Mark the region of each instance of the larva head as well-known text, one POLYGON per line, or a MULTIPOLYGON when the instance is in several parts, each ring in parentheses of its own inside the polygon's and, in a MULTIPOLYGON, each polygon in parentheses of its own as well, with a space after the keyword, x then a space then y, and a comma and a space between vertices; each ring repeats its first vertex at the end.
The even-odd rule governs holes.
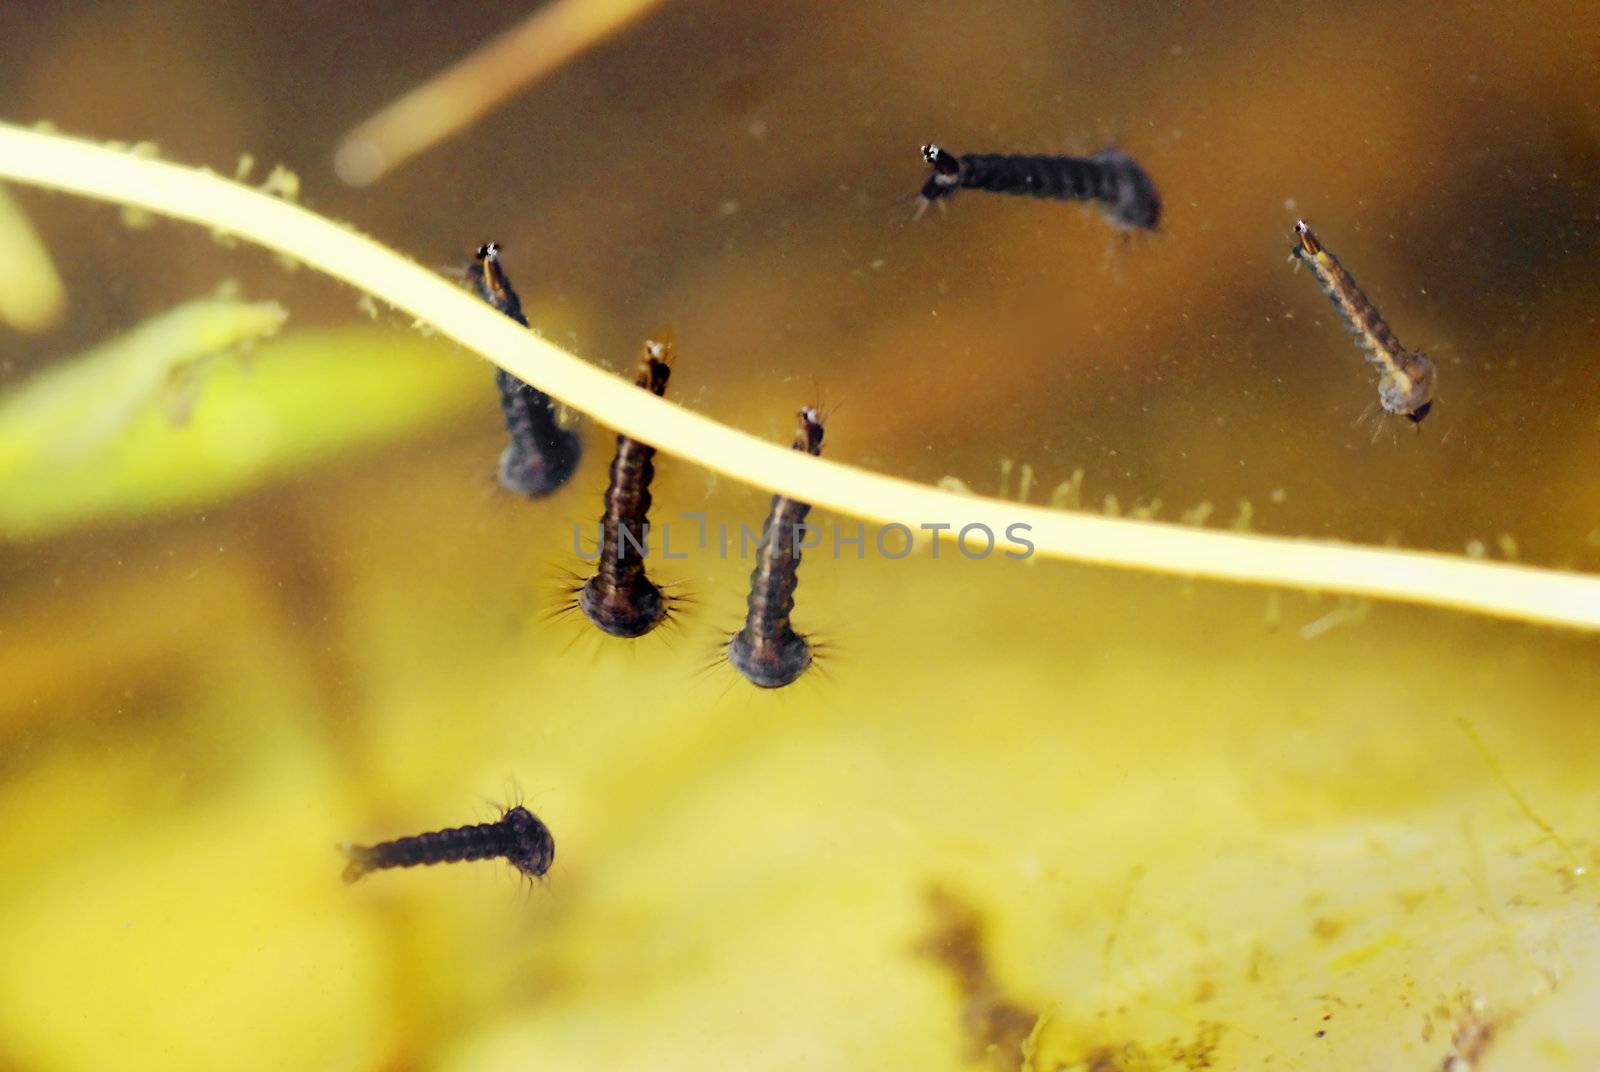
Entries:
POLYGON ((495 242, 487 242, 480 245, 475 252, 475 263, 467 269, 466 278, 485 302, 520 323, 527 324, 521 309, 519 297, 509 283, 500 261, 500 247, 495 242))
POLYGON ((814 456, 821 455, 824 432, 821 415, 815 407, 804 407, 799 412, 800 426, 793 449, 804 451, 814 456))
POLYGON ((553 837, 545 824, 525 807, 518 805, 506 810, 501 821, 510 836, 511 846, 506 853, 506 859, 522 873, 533 878, 543 876, 553 863, 554 851, 553 837))
POLYGON ((1323 248, 1305 220, 1301 219, 1295 223, 1295 243, 1291 251, 1296 255, 1305 255, 1310 256, 1319 253, 1323 248))
POLYGON ((953 192, 959 186, 961 167, 959 158, 934 144, 926 144, 921 147, 922 158, 933 167, 933 173, 925 183, 920 194, 923 205, 953 192))
POLYGON ((659 397, 664 395, 670 376, 674 354, 672 342, 669 338, 649 339, 645 344, 644 353, 636 380, 637 385, 648 390, 659 397))
POLYGON ((1404 416, 1414 423, 1420 423, 1431 409, 1436 378, 1435 366, 1423 353, 1407 352, 1380 377, 1378 388, 1381 404, 1386 412, 1404 416))
POLYGON ((921 153, 925 161, 932 165, 936 174, 952 178, 958 175, 960 170, 959 159, 953 154, 934 144, 926 144, 921 147, 921 153))
POLYGON ((811 665, 813 658, 812 648, 805 637, 787 628, 779 639, 771 641, 759 639, 748 627, 733 635, 728 644, 727 655, 729 663, 751 683, 762 688, 780 688, 793 683, 811 665))

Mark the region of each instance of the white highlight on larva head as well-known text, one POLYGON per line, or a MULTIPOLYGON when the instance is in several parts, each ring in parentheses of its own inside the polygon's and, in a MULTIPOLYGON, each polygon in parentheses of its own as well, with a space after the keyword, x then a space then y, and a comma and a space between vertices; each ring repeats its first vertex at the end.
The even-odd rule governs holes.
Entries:
POLYGON ((646 352, 648 357, 655 359, 663 359, 666 352, 666 343, 655 340, 648 340, 646 343, 646 352))

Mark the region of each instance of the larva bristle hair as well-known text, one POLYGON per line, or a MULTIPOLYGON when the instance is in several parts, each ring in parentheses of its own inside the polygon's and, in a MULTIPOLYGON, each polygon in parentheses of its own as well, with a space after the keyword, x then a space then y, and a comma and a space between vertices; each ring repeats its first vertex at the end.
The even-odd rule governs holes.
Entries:
MULTIPOLYGON (((495 374, 509 441, 498 460, 497 477, 502 487, 530 498, 544 497, 563 486, 574 473, 581 458, 581 439, 575 431, 564 427, 550 397, 501 368, 495 374)), ((488 241, 477 248, 473 264, 466 270, 466 279, 485 302, 523 326, 528 326, 519 298, 501 266, 499 245, 488 241)))
MULTIPOLYGON (((755 567, 751 573, 747 618, 742 628, 729 639, 726 651, 728 662, 755 686, 778 689, 793 683, 813 663, 814 651, 806 637, 795 630, 791 621, 800 560, 801 529, 811 505, 776 494, 772 499, 755 567)), ((821 454, 824 433, 821 416, 816 408, 807 407, 799 410, 799 428, 792 448, 816 456, 821 454)))
POLYGON ((555 851, 553 838, 547 826, 528 809, 519 804, 506 809, 498 821, 444 829, 367 846, 341 845, 348 862, 342 877, 347 883, 356 881, 371 871, 495 858, 502 858, 528 878, 540 878, 552 865, 555 851))
MULTIPOLYGON (((649 633, 669 617, 670 601, 645 572, 644 550, 648 540, 655 448, 623 435, 618 435, 600 522, 600 547, 596 571, 577 594, 578 609, 600 630, 614 637, 633 639, 649 633)), ((663 340, 647 341, 636 378, 636 385, 662 398, 671 375, 673 355, 670 342, 663 340)))
POLYGON ((922 158, 934 169, 919 194, 923 206, 963 188, 1048 199, 1097 202, 1106 216, 1119 228, 1154 230, 1159 227, 1162 211, 1161 201, 1153 180, 1135 160, 1119 150, 1109 148, 1087 158, 1041 155, 964 154, 959 157, 932 143, 922 146, 922 158))
POLYGON ((1378 391, 1381 407, 1388 413, 1403 416, 1417 425, 1431 412, 1436 376, 1434 364, 1424 353, 1407 350, 1356 281, 1318 237, 1303 218, 1295 223, 1291 256, 1308 267, 1371 364, 1379 373, 1378 391))

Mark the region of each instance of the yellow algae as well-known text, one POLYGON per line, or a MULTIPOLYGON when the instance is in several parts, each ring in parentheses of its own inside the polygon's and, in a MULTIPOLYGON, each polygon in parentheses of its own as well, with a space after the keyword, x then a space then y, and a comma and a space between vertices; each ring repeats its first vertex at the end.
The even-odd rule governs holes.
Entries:
POLYGON ((1070 479, 1057 486, 1051 494, 1051 508, 1063 510, 1079 510, 1082 505, 1082 486, 1085 472, 1081 467, 1074 470, 1070 479))
POLYGON ((282 164, 275 164, 261 184, 257 188, 266 195, 292 202, 297 201, 300 195, 301 185, 299 175, 282 164))
POLYGON ((66 311, 67 301, 65 289, 52 259, 25 213, 4 187, 0 187, 0 323, 31 333, 43 332, 58 324, 66 311))
MULTIPOLYGON (((269 478, 430 423, 493 393, 480 375, 452 360, 449 351, 407 333, 378 328, 303 331, 256 345, 249 367, 228 363, 208 370, 203 397, 180 426, 158 406, 95 412, 97 434, 89 444, 40 417, 47 412, 83 417, 77 410, 114 396, 91 395, 85 404, 77 396, 103 382, 95 376, 79 381, 80 368, 59 370, 63 380, 52 385, 49 407, 36 402, 0 407, 0 429, 13 429, 5 443, 26 446, 43 443, 49 450, 13 448, 5 457, 26 459, 0 487, 0 535, 31 538, 95 520, 136 517, 171 509, 219 502, 269 478)), ((271 305, 259 309, 265 323, 276 323, 281 314, 271 305)))
POLYGON ((964 494, 971 494, 971 488, 965 481, 953 476, 944 476, 935 485, 942 489, 964 494))
MULTIPOLYGON (((1583 619, 1583 576, 1332 543, 1338 537, 1459 551, 1471 533, 1517 532, 1528 563, 1582 558, 1593 515, 1584 407, 1550 405, 1544 380, 1581 381, 1593 326, 1559 257, 1514 255, 1557 241, 1595 158, 1568 85, 1583 67, 1537 4, 1419 21, 1369 9, 1291 28, 1329 75, 1258 93, 1283 20, 1193 20, 1139 65, 1050 5, 1016 5, 1007 18, 920 19, 911 4, 840 5, 827 35, 663 5, 658 33, 621 37, 406 181, 343 210, 437 264, 492 236, 516 242, 533 323, 617 363, 658 320, 685 329, 685 396, 700 413, 619 407, 564 354, 483 319, 382 258, 344 263, 356 292, 411 299, 377 331, 345 288, 305 273, 291 281, 296 324, 178 426, 152 412, 169 474, 198 463, 189 434, 219 400, 252 432, 253 386, 304 325, 355 322, 363 333, 311 332, 297 396, 272 395, 273 446, 338 434, 318 378, 352 350, 405 349, 412 316, 520 371, 596 415, 594 450, 568 490, 536 504, 497 493, 491 467, 503 433, 485 366, 439 344, 431 410, 400 355, 332 388, 357 407, 416 406, 414 417, 333 465, 308 454, 217 488, 228 508, 138 512, 156 521, 6 546, 0 573, 0 815, 12 866, 0 869, 0 1063, 26 1068, 708 1068, 1112 1070, 1600 1067, 1595 899, 1595 637, 1437 611, 1463 598, 1539 621, 1583 619), (545 620, 552 572, 574 563, 572 525, 596 514, 613 427, 662 435, 654 519, 757 517, 774 485, 821 492, 818 520, 1035 521, 1051 550, 1016 568, 1002 558, 807 554, 795 613, 841 642, 828 673, 771 695, 693 671, 744 601, 750 562, 704 553, 672 566, 701 599, 683 637, 621 648, 545 620), (1095 100, 1170 195, 1171 231, 1100 271, 1098 223, 1034 203, 967 203, 911 229, 884 209, 918 180, 913 135, 962 137, 977 152, 1058 137, 1062 103, 1026 84, 1068 60, 1086 83, 1124 86, 1095 100), (1288 194, 1350 238, 1387 310, 1457 336, 1448 395, 1421 434, 1373 444, 1347 427, 1362 393, 1332 358, 1335 325, 1314 315, 1277 255, 1288 194), (1080 463, 1129 507, 1215 501, 1217 530, 1080 514, 894 481, 849 467, 777 462, 727 425, 769 432, 819 374, 839 401, 829 455, 892 473, 960 474, 993 491, 995 458, 1029 458, 1052 486, 1080 463), (490 863, 419 869, 343 887, 335 844, 492 817, 511 780, 556 834, 556 866, 533 888, 490 863), (1432 86, 1424 58, 1477 71, 1481 52, 1501 81, 1535 69, 1550 88, 1517 97, 1547 115, 1561 150, 1514 153, 1562 181, 1526 184, 1468 88, 1432 86), (967 957, 927 956, 930 886, 954 892, 983 922, 967 957), (1307 644, 1300 624, 1371 598, 1362 585, 1427 597, 1307 644), (1475 197, 1523 205, 1531 225, 1451 244, 1475 197), (1590 874, 1519 813, 1456 719, 1478 726, 1503 769, 1590 874), (994 70, 1008 108, 939 86, 928 70, 994 70), (1261 607, 1318 584, 1330 593, 1272 633, 1261 607), (1239 497, 1271 503, 1251 537, 1225 528, 1239 497), (1395 85, 1340 75, 1348 56, 1379 56, 1395 85), (982 965, 987 986, 952 986, 951 962, 982 965), (1258 592, 1183 578, 1191 572, 1278 585, 1258 592), (682 65, 686 32, 718 62, 682 65), (1497 307, 1515 308, 1536 331, 1503 330, 1497 307), (1465 169, 1458 197, 1428 167, 1465 169), (1487 278, 1512 304, 1472 301, 1487 278), (1104 558, 1168 576, 1094 569, 1104 558)), ((122 128, 173 135, 140 100, 167 88, 214 105, 183 116, 185 145, 230 169, 239 144, 267 144, 294 161, 326 155, 325 127, 278 122, 251 77, 304 45, 289 33, 206 38, 204 74, 182 71, 185 40, 134 29, 162 70, 147 78, 44 18, 41 106, 86 114, 73 57, 108 70, 122 128)), ((50 208, 111 234, 53 249, 70 278, 97 273, 72 329, 93 339, 181 297, 227 260, 257 294, 279 274, 269 257, 214 249, 190 228, 121 235, 110 211, 55 197, 50 208)), ((340 251, 248 200, 313 269, 340 251)), ((429 44, 430 20, 390 20, 371 59, 429 44)), ((154 197, 184 188, 162 165, 154 197)))
POLYGON ((1400 945, 1402 941, 1402 935, 1396 931, 1390 931, 1360 947, 1344 951, 1330 961, 1329 968, 1335 971, 1343 971, 1367 963, 1382 953, 1400 945))
POLYGON ((184 377, 212 359, 277 332, 288 314, 275 302, 252 303, 226 299, 202 299, 176 307, 78 357, 63 359, 0 396, 0 482, 22 479, 98 454, 184 377))
POLYGON ((1572 873, 1580 876, 1586 873, 1586 868, 1579 860, 1570 843, 1546 820, 1536 811, 1504 771, 1498 759, 1468 719, 1458 719, 1458 724, 1480 754, 1494 779, 1505 791, 1515 804, 1520 812, 1554 844, 1559 848, 1565 858, 1572 873))

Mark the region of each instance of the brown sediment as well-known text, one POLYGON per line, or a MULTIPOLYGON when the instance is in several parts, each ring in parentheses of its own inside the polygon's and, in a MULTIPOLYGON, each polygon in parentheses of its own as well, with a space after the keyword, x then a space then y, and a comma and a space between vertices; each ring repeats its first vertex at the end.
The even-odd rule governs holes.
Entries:
POLYGON ((926 898, 936 920, 915 951, 938 961, 952 974, 962 1001, 961 1025, 968 1042, 967 1060, 975 1062, 987 1058, 993 1069, 1016 1070, 1023 1064, 1023 1047, 1040 1019, 1037 1011, 1007 998, 991 972, 984 946, 983 923, 976 909, 937 885, 929 889, 926 898))

